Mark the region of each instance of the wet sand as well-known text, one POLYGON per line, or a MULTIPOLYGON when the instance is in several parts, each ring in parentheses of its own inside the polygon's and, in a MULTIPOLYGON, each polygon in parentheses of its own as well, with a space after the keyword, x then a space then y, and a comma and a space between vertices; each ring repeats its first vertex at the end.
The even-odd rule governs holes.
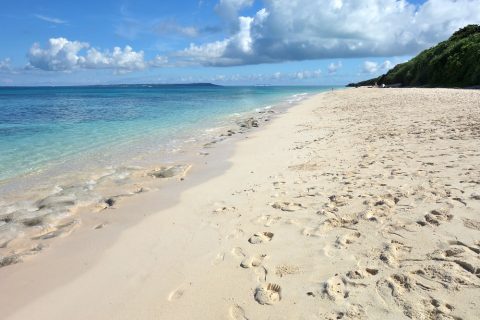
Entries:
POLYGON ((475 319, 479 317, 480 285, 480 91, 470 90, 424 89, 373 89, 361 88, 320 94, 301 103, 259 130, 248 132, 236 142, 230 155, 220 145, 205 156, 206 168, 196 167, 168 192, 150 192, 126 199, 115 209, 86 213, 93 222, 87 222, 68 237, 54 243, 48 250, 21 263, 0 268, 0 303, 2 318, 13 319, 395 319, 475 319))

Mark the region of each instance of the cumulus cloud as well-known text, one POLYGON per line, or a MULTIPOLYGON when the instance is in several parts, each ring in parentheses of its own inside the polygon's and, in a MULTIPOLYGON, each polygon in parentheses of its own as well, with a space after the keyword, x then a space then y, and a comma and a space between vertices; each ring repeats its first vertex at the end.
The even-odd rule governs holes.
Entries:
POLYGON ((255 17, 238 17, 238 31, 228 39, 199 45, 192 44, 187 48, 177 53, 177 55, 191 61, 207 65, 237 65, 244 64, 249 62, 254 63, 257 59, 256 52, 254 52, 255 39, 252 33, 254 28, 261 27, 261 24, 268 18, 269 14, 264 8, 256 13, 255 17))
POLYGON ((70 41, 65 38, 50 38, 45 49, 41 48, 40 43, 34 43, 30 49, 28 55, 29 65, 34 68, 52 71, 61 71, 70 70, 76 67, 84 61, 84 57, 78 56, 81 50, 89 47, 89 43, 74 41, 70 41))
POLYGON ((126 45, 123 49, 119 47, 114 47, 112 51, 108 50, 103 51, 91 47, 87 42, 71 41, 65 38, 51 38, 43 49, 39 43, 34 43, 28 54, 29 68, 38 69, 49 71, 69 71, 77 69, 112 69, 118 72, 127 72, 144 69, 148 67, 159 67, 165 65, 168 61, 166 57, 156 56, 152 61, 145 61, 144 55, 144 51, 134 51, 132 47, 126 45))
POLYGON ((328 66, 328 73, 331 74, 335 74, 338 70, 339 69, 342 67, 342 63, 340 61, 336 63, 333 62, 329 64, 331 65, 328 66))
POLYGON ((365 61, 363 65, 363 72, 368 73, 374 73, 378 71, 379 67, 378 63, 371 61, 365 61))
POLYGON ((239 11, 243 9, 244 8, 251 6, 253 4, 254 0, 220 0, 218 4, 215 6, 215 10, 220 16, 228 21, 231 21, 237 18, 239 11))
POLYGON ((169 61, 168 58, 169 57, 158 55, 153 59, 148 62, 148 64, 149 66, 154 67, 162 67, 168 65, 169 61))
POLYGON ((126 48, 114 47, 113 52, 107 51, 101 52, 94 48, 88 49, 86 56, 82 57, 79 63, 79 66, 89 69, 113 69, 125 72, 145 69, 146 64, 143 51, 136 52, 129 46, 124 47, 126 48))
POLYGON ((322 72, 321 71, 320 69, 312 71, 307 70, 305 71, 301 71, 294 73, 290 76, 290 78, 300 80, 311 79, 315 79, 320 77, 322 72))
POLYGON ((6 72, 10 72, 12 70, 11 66, 11 62, 10 58, 6 58, 2 60, 0 60, 0 71, 6 72))
POLYGON ((383 62, 381 67, 383 71, 384 70, 387 71, 391 69, 396 65, 391 62, 392 61, 387 60, 383 62))
POLYGON ((264 0, 264 8, 251 17, 238 16, 241 9, 252 5, 252 0, 220 0, 216 7, 218 13, 236 25, 229 37, 212 43, 194 44, 182 51, 179 55, 202 64, 219 66, 266 63, 297 60, 338 58, 411 55, 446 38, 456 30, 469 23, 478 23, 480 19, 480 0, 428 0, 420 5, 415 5, 405 0, 283 0, 264 0))
POLYGON ((67 22, 68 21, 57 18, 47 16, 38 14, 35 14, 34 16, 39 19, 44 21, 56 24, 66 24, 67 22))
POLYGON ((369 74, 375 73, 379 71, 385 72, 394 67, 394 65, 391 61, 387 60, 380 64, 376 62, 370 61, 365 61, 363 64, 363 72, 366 73, 371 73, 369 74))

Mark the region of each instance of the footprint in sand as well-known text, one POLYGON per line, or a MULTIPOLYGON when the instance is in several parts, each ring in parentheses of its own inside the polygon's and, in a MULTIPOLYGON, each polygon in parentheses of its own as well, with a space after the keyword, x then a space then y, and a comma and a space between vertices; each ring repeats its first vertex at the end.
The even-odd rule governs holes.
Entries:
POLYGON ((243 258, 240 264, 241 268, 255 268, 261 266, 263 261, 267 256, 266 254, 257 255, 253 256, 247 255, 243 249, 239 247, 236 247, 232 249, 231 253, 235 256, 239 258, 243 258))
POLYGON ((458 266, 472 275, 480 279, 480 266, 478 262, 478 254, 480 254, 480 249, 470 246, 460 241, 451 241, 448 243, 452 246, 445 250, 438 250, 429 256, 434 260, 453 262, 458 266))
POLYGON ((255 269, 255 273, 258 277, 257 279, 259 283, 266 283, 267 279, 268 271, 264 266, 261 266, 255 269))
POLYGON ((337 238, 336 243, 335 243, 337 248, 341 248, 346 247, 350 244, 352 244, 356 242, 361 236, 361 233, 359 232, 355 232, 348 234, 337 238))
POLYGON ((285 185, 286 183, 286 181, 276 181, 272 183, 274 188, 275 189, 279 189, 285 185))
POLYGON ((433 210, 429 213, 424 216, 426 223, 422 221, 420 221, 417 223, 423 226, 427 223, 434 226, 438 226, 443 222, 452 220, 453 216, 453 215, 448 213, 445 209, 442 209, 438 210, 433 210))
POLYGON ((355 280, 363 279, 369 276, 373 276, 377 275, 379 271, 378 269, 370 268, 366 268, 364 269, 360 269, 347 272, 346 276, 350 279, 355 280))
MULTIPOLYGON (((480 249, 473 246, 471 246, 461 241, 455 240, 450 240, 452 241, 448 241, 448 244, 452 246, 460 246, 464 247, 477 254, 480 254, 480 249)), ((477 243, 474 244, 477 246, 479 246, 479 244, 477 243)))
POLYGON ((281 299, 281 288, 280 286, 276 284, 269 283, 260 286, 256 288, 254 296, 254 298, 259 304, 264 305, 271 305, 276 303, 280 301, 281 299))
POLYGON ((229 312, 230 318, 233 320, 246 320, 250 319, 246 317, 244 309, 238 305, 234 305, 230 307, 229 312))
POLYGON ((243 236, 244 235, 244 231, 241 229, 236 229, 231 232, 231 233, 226 236, 226 239, 230 240, 231 239, 238 239, 238 238, 243 236))
POLYGON ((426 280, 440 283, 444 287, 448 289, 458 290, 459 287, 476 288, 480 287, 477 281, 471 277, 464 273, 460 266, 455 266, 452 264, 446 264, 441 267, 437 265, 428 265, 420 269, 414 271, 411 273, 426 280))
POLYGON ((345 320, 359 320, 368 319, 367 314, 364 309, 361 305, 352 304, 352 305, 347 306, 347 309, 343 311, 334 311, 323 315, 322 319, 329 320, 336 320, 340 319, 345 320))
POLYGON ((431 294, 425 294, 425 292, 430 292, 435 290, 435 288, 423 284, 411 274, 401 273, 397 273, 376 282, 376 291, 380 298, 387 304, 400 307, 404 314, 410 318, 417 319, 430 319, 432 314, 436 315, 435 319, 457 319, 446 314, 452 310, 445 306, 447 310, 443 310, 444 305, 437 300, 432 298, 428 299, 431 294))
POLYGON ((392 240, 391 243, 385 245, 379 257, 381 261, 392 267, 394 267, 398 266, 399 261, 399 257, 400 255, 410 253, 412 249, 412 247, 407 246, 402 243, 401 242, 392 240))
POLYGON ((252 244, 260 244, 262 243, 271 241, 274 235, 272 232, 260 232, 255 234, 249 238, 248 242, 252 244))
POLYGON ((437 315, 437 318, 442 319, 459 319, 458 317, 454 317, 449 315, 451 312, 455 310, 455 308, 450 304, 434 298, 430 299, 428 299, 423 301, 424 305, 427 310, 427 314, 433 314, 437 315))
POLYGON ((475 230, 480 231, 480 221, 478 220, 471 219, 465 218, 463 218, 463 223, 465 227, 475 230))
POLYGON ((278 209, 283 211, 292 212, 302 209, 305 209, 306 207, 299 203, 287 202, 275 202, 272 206, 273 208, 278 209))
POLYGON ((324 284, 323 291, 324 296, 325 296, 334 301, 340 301, 348 297, 349 293, 346 288, 346 281, 341 277, 337 275, 335 275, 327 280, 324 284))
POLYGON ((243 249, 239 247, 236 247, 232 249, 231 252, 234 256, 239 257, 245 257, 246 255, 243 249))
POLYGON ((170 293, 168 297, 168 301, 174 301, 180 299, 184 295, 185 291, 183 288, 178 288, 170 293))
POLYGON ((260 254, 262 255, 252 256, 248 256, 244 258, 240 264, 241 267, 244 268, 253 268, 261 266, 265 257, 268 256, 265 254, 260 254))
POLYGON ((214 209, 212 213, 215 214, 224 214, 234 212, 236 209, 236 207, 233 207, 221 206, 215 209, 214 209))
POLYGON ((261 224, 266 227, 269 227, 278 222, 281 218, 282 217, 273 217, 270 215, 264 215, 254 220, 255 223, 260 224, 261 224))

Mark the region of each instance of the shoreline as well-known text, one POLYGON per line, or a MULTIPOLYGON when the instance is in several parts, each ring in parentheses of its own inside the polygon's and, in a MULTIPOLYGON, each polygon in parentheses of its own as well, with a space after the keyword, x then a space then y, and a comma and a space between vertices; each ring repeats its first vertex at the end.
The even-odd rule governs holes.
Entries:
MULTIPOLYGON (((108 168, 100 167, 93 171, 82 169, 80 173, 56 174, 47 185, 31 187, 28 178, 21 185, 28 184, 30 189, 21 188, 22 192, 16 192, 8 196, 4 193, 0 215, 0 227, 4 228, 0 241, 0 268, 20 262, 23 258, 40 253, 52 243, 47 239, 67 236, 83 224, 82 219, 84 214, 93 212, 100 213, 104 210, 115 209, 126 198, 137 196, 141 193, 156 191, 164 191, 179 180, 183 180, 191 168, 202 164, 213 148, 223 142, 228 143, 235 143, 239 136, 245 135, 254 129, 264 125, 277 116, 312 94, 300 93, 279 101, 276 105, 253 109, 249 111, 230 115, 221 121, 211 122, 216 126, 205 130, 204 136, 191 136, 178 151, 163 155, 162 149, 153 155, 137 155, 133 158, 108 168), (17 232, 15 226, 9 227, 9 222, 26 226, 17 232)), ((186 140, 185 132, 181 137, 186 140)), ((101 228, 102 223, 96 227, 101 228)), ((43 175, 35 179, 40 179, 43 175)))
POLYGON ((259 130, 251 131, 237 141, 212 150, 211 160, 226 159, 221 163, 207 163, 215 168, 207 170, 197 167, 178 186, 182 191, 176 200, 161 191, 142 194, 127 200, 117 209, 91 215, 92 219, 112 219, 104 228, 77 232, 26 263, 0 269, 2 310, 8 319, 23 319, 35 314, 38 319, 132 318, 153 319, 242 319, 273 318, 278 319, 307 318, 336 319, 428 318, 434 315, 450 319, 458 318, 469 319, 478 316, 479 287, 478 266, 480 221, 476 213, 480 208, 478 148, 480 99, 478 92, 458 90, 454 92, 434 89, 359 89, 320 93, 291 108, 259 130), (133 213, 148 215, 131 225, 114 222, 133 213))

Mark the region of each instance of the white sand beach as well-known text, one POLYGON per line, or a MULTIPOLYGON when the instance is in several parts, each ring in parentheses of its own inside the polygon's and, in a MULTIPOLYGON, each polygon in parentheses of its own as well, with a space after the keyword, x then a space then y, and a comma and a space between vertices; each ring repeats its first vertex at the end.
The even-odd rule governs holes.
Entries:
POLYGON ((184 178, 169 189, 149 192, 122 200, 116 208, 98 212, 80 212, 83 224, 67 237, 52 242, 50 247, 20 263, 0 268, 0 319, 374 319, 480 319, 480 91, 449 89, 388 89, 360 88, 323 93, 306 100, 257 129, 218 144, 184 178))

